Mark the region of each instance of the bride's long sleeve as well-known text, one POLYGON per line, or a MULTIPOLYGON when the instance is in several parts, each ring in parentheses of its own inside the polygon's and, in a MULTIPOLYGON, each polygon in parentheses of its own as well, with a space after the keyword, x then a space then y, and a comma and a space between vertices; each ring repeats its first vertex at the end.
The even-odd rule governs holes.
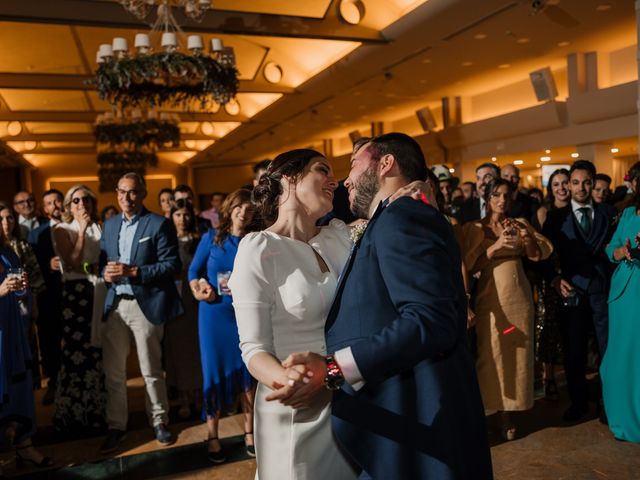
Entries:
POLYGON ((242 240, 239 246, 229 284, 233 298, 233 304, 238 326, 243 361, 249 368, 249 363, 252 357, 258 353, 263 352, 275 356, 275 352, 271 319, 271 313, 275 301, 273 268, 272 258, 268 251, 267 240, 265 235, 258 233, 250 233, 242 240))

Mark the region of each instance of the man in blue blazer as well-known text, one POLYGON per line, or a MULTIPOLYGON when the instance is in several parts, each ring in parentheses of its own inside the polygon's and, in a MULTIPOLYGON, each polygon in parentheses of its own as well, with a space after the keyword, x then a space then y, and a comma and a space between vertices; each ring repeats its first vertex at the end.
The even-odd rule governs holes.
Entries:
POLYGON ((43 208, 48 220, 41 222, 39 226, 29 232, 28 240, 34 251, 44 278, 47 289, 38 296, 38 317, 37 322, 38 338, 44 373, 48 378, 48 386, 42 400, 43 406, 53 403, 57 377, 61 362, 61 344, 63 324, 62 315, 62 280, 59 257, 55 254, 52 232, 53 228, 61 219, 63 207, 63 194, 59 190, 51 189, 43 193, 43 208))
POLYGON ((592 201, 591 195, 596 173, 595 165, 585 160, 577 160, 570 169, 569 188, 571 192, 571 202, 568 206, 549 212, 542 232, 552 243, 559 259, 560 269, 559 273, 547 266, 546 277, 563 298, 561 327, 563 339, 563 355, 571 405, 564 414, 564 419, 569 422, 578 420, 588 413, 588 386, 585 378, 588 348, 588 335, 591 323, 594 327, 601 358, 606 349, 608 334, 608 315, 607 298, 612 267, 605 253, 605 248, 613 233, 617 210, 606 203, 597 204, 592 201))
POLYGON ((182 314, 183 308, 174 281, 181 268, 175 230, 166 218, 148 211, 142 203, 147 194, 144 179, 136 173, 127 173, 119 180, 116 192, 122 213, 105 222, 101 243, 103 258, 107 263, 103 270, 103 275, 108 287, 104 310, 105 324, 102 334, 103 356, 107 393, 107 420, 109 431, 100 452, 108 453, 116 450, 125 433, 128 417, 126 381, 126 360, 129 353, 131 336, 135 341, 142 374, 144 378, 148 402, 148 413, 157 441, 162 445, 172 444, 172 435, 167 428, 169 407, 165 381, 161 361, 161 346, 164 322, 182 314))
POLYGON ((316 354, 293 354, 284 365, 304 364, 314 373, 310 382, 299 389, 319 387, 321 379, 334 393, 332 409, 332 426, 339 445, 360 470, 362 479, 462 479, 485 480, 493 477, 483 409, 473 361, 466 342, 466 301, 460 269, 460 253, 450 224, 433 206, 407 198, 401 198, 388 205, 388 197, 411 181, 427 179, 427 167, 419 146, 409 135, 390 133, 374 138, 354 152, 349 176, 345 183, 354 215, 370 219, 362 238, 358 240, 343 272, 326 325, 327 358, 316 354))

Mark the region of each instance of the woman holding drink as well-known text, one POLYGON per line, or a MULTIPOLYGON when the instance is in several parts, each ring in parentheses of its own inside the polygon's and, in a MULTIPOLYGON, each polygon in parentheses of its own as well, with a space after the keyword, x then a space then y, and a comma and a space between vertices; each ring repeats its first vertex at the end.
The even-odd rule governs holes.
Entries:
POLYGON ((477 372, 485 410, 492 413, 501 412, 502 435, 505 440, 513 440, 516 435, 516 429, 508 412, 530 409, 533 405, 533 328, 534 308, 530 285, 524 271, 521 258, 525 256, 534 262, 545 259, 551 254, 552 245, 546 238, 537 233, 524 218, 512 219, 505 216, 510 209, 512 196, 511 184, 503 179, 495 179, 487 186, 485 192, 487 215, 482 221, 464 224, 462 237, 464 260, 472 275, 480 273, 476 303, 477 359, 477 372))
POLYGON ((188 272, 189 284, 194 296, 199 302, 199 333, 203 380, 203 407, 208 429, 208 459, 215 463, 222 463, 226 459, 218 438, 218 422, 222 408, 233 404, 237 396, 241 394, 244 418, 245 441, 247 452, 250 456, 255 456, 253 437, 253 407, 255 391, 255 383, 242 361, 237 326, 230 292, 226 284, 236 256, 238 245, 253 217, 253 210, 250 202, 251 192, 241 189, 230 194, 222 205, 219 228, 209 230, 201 239, 188 272))

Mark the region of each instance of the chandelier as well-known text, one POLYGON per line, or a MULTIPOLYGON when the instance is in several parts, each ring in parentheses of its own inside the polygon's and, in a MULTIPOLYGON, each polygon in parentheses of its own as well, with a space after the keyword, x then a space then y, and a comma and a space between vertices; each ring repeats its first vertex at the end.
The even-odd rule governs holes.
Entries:
POLYGON ((179 118, 176 114, 162 113, 158 115, 153 109, 144 114, 140 109, 129 109, 124 111, 107 112, 98 116, 94 128, 97 144, 98 155, 97 160, 98 166, 99 188, 101 192, 113 191, 117 184, 118 179, 127 172, 135 172, 144 176, 147 168, 157 166, 157 151, 161 148, 170 146, 177 147, 180 141, 179 118))
MULTIPOLYGON (((130 52, 127 38, 115 37, 111 44, 101 44, 97 53, 98 66, 95 81, 100 98, 120 108, 137 107, 154 107, 165 104, 191 109, 196 102, 202 108, 208 108, 212 101, 224 105, 234 99, 238 89, 238 73, 235 63, 235 55, 232 48, 224 46, 220 39, 212 39, 207 53, 201 35, 186 36, 177 23, 172 12, 172 4, 183 5, 187 14, 206 10, 211 2, 188 0, 160 0, 157 10, 158 14, 150 32, 136 34, 134 42, 135 51, 130 52), (160 48, 154 48, 152 40, 156 40, 160 48), (179 50, 185 45, 188 53, 179 50)), ((140 14, 156 2, 149 0, 121 0, 127 9, 134 8, 140 14)))
MULTIPOLYGON (((201 22, 205 14, 211 7, 211 0, 173 0, 170 4, 184 8, 185 14, 188 18, 201 22)), ((152 6, 156 4, 156 0, 119 0, 120 4, 128 11, 142 21, 147 17, 152 6)))

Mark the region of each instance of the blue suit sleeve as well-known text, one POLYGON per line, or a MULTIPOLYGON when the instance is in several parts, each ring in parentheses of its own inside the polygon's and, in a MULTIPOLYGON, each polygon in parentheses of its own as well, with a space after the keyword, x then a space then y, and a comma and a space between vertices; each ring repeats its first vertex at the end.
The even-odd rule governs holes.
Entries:
POLYGON ((139 284, 149 284, 165 278, 172 279, 181 271, 181 262, 179 258, 177 236, 175 231, 171 226, 168 220, 163 219, 160 225, 156 240, 157 261, 153 263, 139 266, 140 277, 137 279, 139 284))
POLYGON ((410 369, 423 360, 436 357, 455 347, 464 337, 466 320, 463 308, 465 304, 462 285, 460 255, 453 231, 442 215, 433 208, 409 199, 399 199, 387 208, 375 224, 374 242, 380 269, 386 288, 398 316, 373 335, 351 346, 353 356, 366 383, 379 381, 400 371, 410 369))
POLYGON ((207 260, 210 252, 210 247, 212 242, 211 237, 211 230, 209 230, 200 240, 188 270, 188 281, 201 278, 205 272, 207 260))

